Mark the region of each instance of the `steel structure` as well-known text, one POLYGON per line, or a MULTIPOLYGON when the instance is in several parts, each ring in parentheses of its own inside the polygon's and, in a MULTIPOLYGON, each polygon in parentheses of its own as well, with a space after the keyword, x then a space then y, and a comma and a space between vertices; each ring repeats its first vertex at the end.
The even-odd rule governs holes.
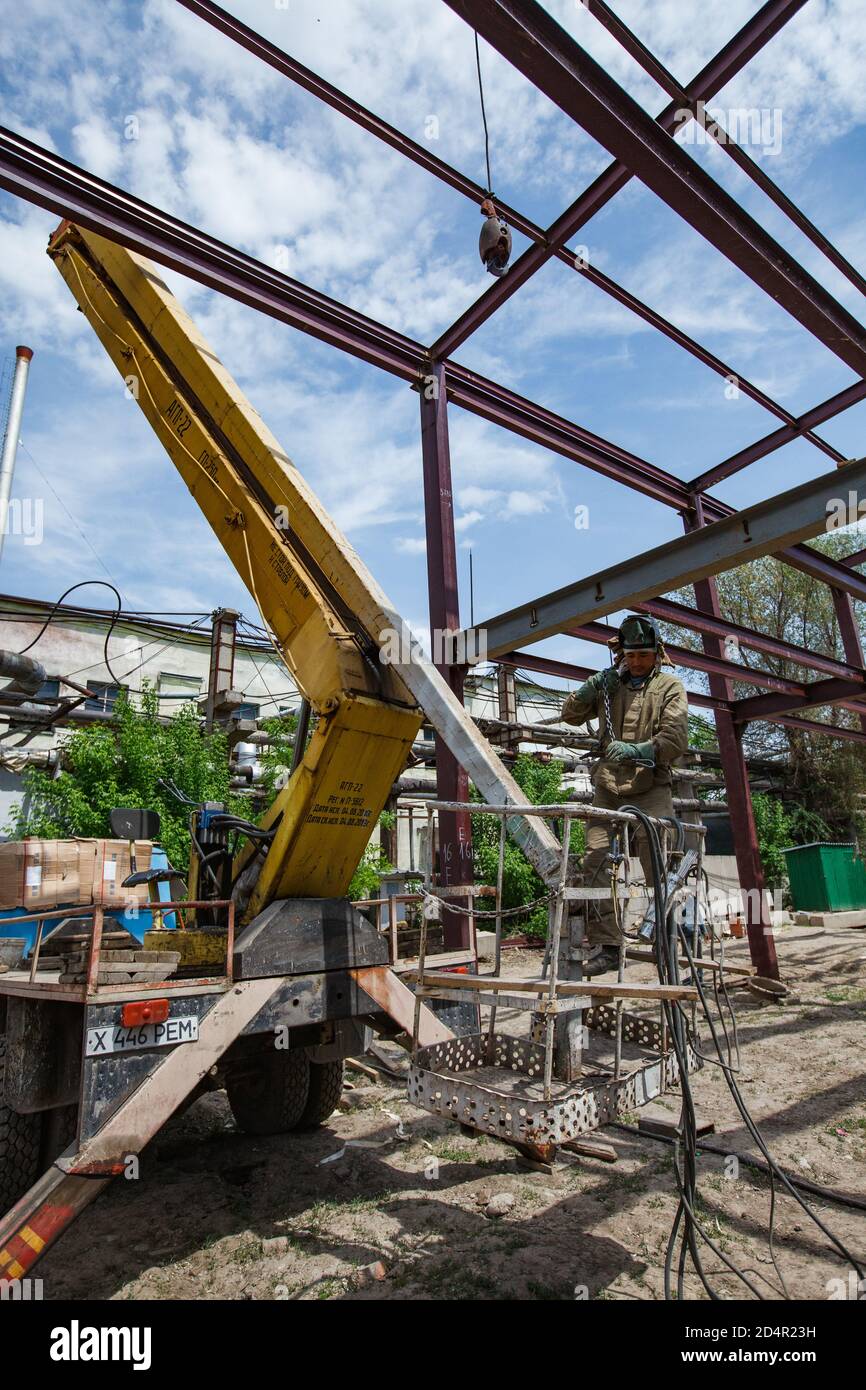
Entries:
MULTIPOLYGON (((514 265, 428 347, 388 328, 89 174, 10 130, 0 130, 0 187, 122 244, 412 384, 420 396, 431 627, 460 628, 448 434, 448 404, 454 404, 679 511, 687 534, 716 523, 715 534, 731 543, 743 518, 706 489, 800 437, 840 465, 846 460, 816 429, 866 397, 866 329, 675 142, 672 135, 685 110, 699 119, 702 104, 722 89, 802 9, 807 0, 768 0, 690 82, 680 83, 602 0, 585 7, 672 98, 654 121, 534 0, 444 0, 447 5, 613 155, 613 161, 546 230, 498 199, 504 217, 532 243, 514 265), (553 256, 717 373, 736 377, 740 390, 781 422, 769 434, 687 481, 463 366, 452 357, 458 347, 553 256), (740 373, 570 249, 569 239, 636 176, 853 371, 856 381, 797 417, 740 373)), ((779 524, 782 509, 770 502, 760 512, 767 522, 763 550, 831 587, 845 660, 822 655, 727 621, 722 616, 713 575, 730 564, 731 552, 707 559, 713 538, 690 535, 670 550, 702 558, 687 576, 695 588, 696 609, 622 586, 588 611, 561 614, 561 629, 591 640, 605 640, 598 620, 625 601, 700 635, 704 652, 674 647, 677 660, 708 675, 711 693, 689 692, 690 701, 714 711, 743 887, 760 888, 763 883, 741 743, 743 724, 757 718, 857 741, 866 741, 866 672, 852 601, 866 599, 865 550, 839 563, 801 542, 818 528, 779 524), (730 659, 724 645, 728 639, 824 676, 811 682, 783 680, 730 659), (860 714, 860 728, 821 724, 793 712, 820 705, 836 705, 860 714), (732 681, 754 684, 767 693, 735 699, 732 681)), ((208 0, 178 0, 186 9, 367 132, 476 203, 487 191, 208 0)), ((852 284, 866 291, 866 279, 724 131, 720 147, 852 284)), ((452 885, 466 881, 472 871, 466 817, 458 811, 443 829, 452 885)), ((768 923, 750 907, 749 937, 753 960, 763 975, 778 971, 768 923)), ((498 648, 500 662, 575 679, 585 668, 512 650, 508 641, 498 648)), ((465 794, 465 774, 441 743, 437 763, 439 798, 459 802, 465 794)), ((455 694, 463 688, 460 668, 442 669, 455 694)), ((682 582, 683 573, 658 572, 657 584, 682 582)))

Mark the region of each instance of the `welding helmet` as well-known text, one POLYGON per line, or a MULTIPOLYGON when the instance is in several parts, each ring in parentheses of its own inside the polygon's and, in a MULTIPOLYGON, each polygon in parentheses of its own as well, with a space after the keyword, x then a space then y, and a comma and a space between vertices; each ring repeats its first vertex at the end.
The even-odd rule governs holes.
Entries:
POLYGON ((619 628, 619 647, 621 651, 658 651, 660 646, 659 634, 655 620, 643 614, 630 614, 624 619, 619 628))

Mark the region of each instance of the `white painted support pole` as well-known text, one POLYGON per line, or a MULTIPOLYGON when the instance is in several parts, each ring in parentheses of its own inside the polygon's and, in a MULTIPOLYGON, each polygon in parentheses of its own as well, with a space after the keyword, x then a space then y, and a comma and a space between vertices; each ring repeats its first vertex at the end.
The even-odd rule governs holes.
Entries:
POLYGON ((16 349, 16 365, 11 394, 7 425, 0 462, 0 557, 7 532, 9 505, 20 433, 29 367, 34 352, 28 347, 19 345, 16 349))

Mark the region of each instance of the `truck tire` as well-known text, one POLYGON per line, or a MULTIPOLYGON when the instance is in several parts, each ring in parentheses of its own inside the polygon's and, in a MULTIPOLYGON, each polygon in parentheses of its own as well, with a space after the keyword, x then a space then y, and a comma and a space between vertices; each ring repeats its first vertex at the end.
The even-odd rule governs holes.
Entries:
POLYGON ((308 1101, 298 1126, 299 1129, 311 1129, 323 1124, 336 1109, 342 1093, 344 1074, 344 1061, 340 1059, 336 1061, 321 1063, 310 1062, 310 1077, 308 1101))
POLYGON ((6 1037, 0 1033, 0 1212, 6 1213, 33 1184, 41 1174, 40 1152, 42 1117, 40 1113, 21 1114, 9 1108, 5 1103, 5 1071, 6 1037))
POLYGON ((310 1092, 310 1062, 303 1049, 280 1051, 274 1050, 259 1058, 254 1071, 247 1065, 242 1072, 229 1073, 226 1079, 226 1089, 231 1109, 238 1126, 247 1133, 261 1136, 290 1132, 299 1126, 308 1104, 310 1092))

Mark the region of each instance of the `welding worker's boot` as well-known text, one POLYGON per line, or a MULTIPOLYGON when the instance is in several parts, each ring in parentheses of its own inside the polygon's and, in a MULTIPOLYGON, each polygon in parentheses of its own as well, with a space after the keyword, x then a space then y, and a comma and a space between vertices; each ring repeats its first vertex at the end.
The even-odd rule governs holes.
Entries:
POLYGON ((618 970, 619 962, 619 947, 606 944, 591 946, 583 960, 582 967, 584 977, 592 977, 618 970))

